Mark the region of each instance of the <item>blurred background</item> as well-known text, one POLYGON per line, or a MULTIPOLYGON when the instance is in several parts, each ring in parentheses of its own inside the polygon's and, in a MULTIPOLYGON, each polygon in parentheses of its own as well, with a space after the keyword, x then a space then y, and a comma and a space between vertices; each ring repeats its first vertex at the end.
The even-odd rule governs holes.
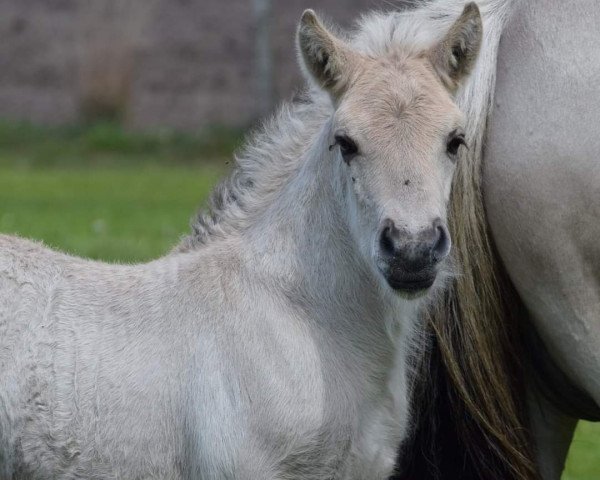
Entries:
POLYGON ((272 108, 275 103, 288 96, 299 84, 294 41, 295 28, 302 11, 309 6, 317 8, 343 25, 348 25, 359 13, 384 3, 376 0, 315 1, 297 0, 276 1, 270 0, 0 0, 0 116, 51 125, 103 119, 117 120, 130 129, 151 131, 164 128, 195 132, 200 128, 214 124, 243 127, 272 108))
MULTIPOLYGON (((291 95, 303 83, 297 67, 294 40, 296 24, 304 8, 314 8, 343 27, 349 27, 359 14, 374 8, 391 9, 397 2, 385 0, 0 0, 0 232, 31 237, 73 254, 111 262, 138 262, 154 258, 168 251, 188 229, 189 219, 231 165, 232 152, 242 144, 244 132, 291 95)), ((563 480, 600 480, 600 426, 580 422, 563 480)))

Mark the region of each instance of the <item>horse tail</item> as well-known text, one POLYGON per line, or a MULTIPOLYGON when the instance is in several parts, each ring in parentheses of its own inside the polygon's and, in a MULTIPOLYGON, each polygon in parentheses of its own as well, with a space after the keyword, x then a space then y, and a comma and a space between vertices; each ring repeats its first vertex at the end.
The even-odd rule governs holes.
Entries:
MULTIPOLYGON (((484 25, 484 36, 477 64, 470 78, 459 93, 458 103, 466 117, 466 136, 470 147, 458 161, 452 196, 449 220, 454 246, 454 255, 458 271, 449 288, 428 313, 429 347, 417 366, 414 379, 413 410, 416 418, 412 435, 401 450, 398 479, 431 478, 505 480, 509 479, 530 480, 539 478, 529 431, 524 389, 522 357, 524 352, 519 325, 511 304, 515 298, 495 251, 487 226, 482 194, 482 162, 487 120, 493 104, 498 46, 505 23, 512 9, 513 0, 483 0, 480 4, 484 25)), ((445 10, 453 3, 459 12, 465 2, 458 0, 437 0, 422 6, 434 13, 438 7, 445 10)))

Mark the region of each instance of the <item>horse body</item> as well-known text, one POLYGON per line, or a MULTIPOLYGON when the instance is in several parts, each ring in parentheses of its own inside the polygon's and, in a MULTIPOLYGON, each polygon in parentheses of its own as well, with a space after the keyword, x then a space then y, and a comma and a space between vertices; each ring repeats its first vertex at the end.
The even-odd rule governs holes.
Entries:
POLYGON ((0 441, 2 448, 2 478, 297 478, 300 471, 303 478, 385 478, 394 465, 396 447, 407 415, 406 385, 402 382, 406 352, 402 345, 409 339, 415 306, 405 307, 393 292, 382 299, 368 274, 347 283, 347 289, 334 284, 339 264, 364 273, 364 265, 356 265, 346 249, 334 264, 322 257, 333 252, 319 242, 315 261, 323 282, 317 284, 274 264, 280 246, 268 236, 260 240, 263 265, 247 262, 244 256, 257 257, 251 242, 244 242, 244 255, 232 239, 191 252, 173 254, 144 266, 112 266, 75 259, 21 239, 3 236, 0 242, 1 295, 3 299, 2 374, 0 441), (245 277, 252 279, 251 287, 239 279, 245 277))
MULTIPOLYGON (((532 411, 545 477, 559 479, 575 423, 573 416, 586 418, 587 411, 577 411, 583 395, 587 395, 596 405, 596 418, 600 419, 600 248, 597 239, 600 235, 600 170, 598 166, 600 111, 600 60, 597 49, 600 39, 600 14, 595 1, 563 2, 520 2, 508 24, 499 50, 496 100, 490 125, 484 172, 485 202, 493 237, 508 273, 525 305, 533 323, 554 362, 580 392, 564 401, 572 407, 566 412, 558 405, 545 405, 544 400, 533 399, 532 411)), ((543 379, 553 385, 554 376, 550 371, 550 378, 543 379)))
POLYGON ((2 237, 0 259, 3 327, 2 344, 2 384, 7 387, 0 394, 4 406, 0 429, 2 441, 2 478, 50 478, 60 474, 67 478, 114 478, 119 476, 134 477, 141 471, 172 473, 172 450, 165 448, 165 439, 179 440, 171 434, 180 417, 175 409, 183 393, 173 388, 160 388, 161 383, 172 386, 175 377, 171 365, 186 366, 179 352, 189 351, 188 338, 181 336, 179 343, 173 343, 173 319, 181 320, 174 309, 176 265, 159 263, 142 267, 109 266, 68 257, 21 239, 2 237), (117 457, 122 463, 122 470, 112 470, 106 465, 117 457), (131 440, 139 435, 144 439, 141 452, 131 440), (156 322, 161 311, 166 321, 156 322))
POLYGON ((142 266, 113 266, 77 259, 13 237, 0 238, 0 479, 88 478, 289 479, 383 480, 393 472, 397 447, 408 428, 409 360, 420 349, 415 339, 418 313, 445 283, 450 239, 444 222, 458 150, 464 144, 463 115, 452 100, 454 92, 475 61, 481 41, 481 19, 477 6, 470 4, 441 38, 424 48, 407 44, 371 56, 328 31, 312 11, 304 12, 298 32, 298 46, 303 68, 314 86, 305 101, 285 108, 246 151, 234 173, 213 194, 212 211, 199 217, 192 234, 171 255, 142 266))
POLYGON ((600 171, 598 167, 600 108, 600 97, 597 80, 600 76, 600 58, 595 47, 600 41, 600 31, 596 28, 600 17, 594 1, 580 2, 573 5, 555 2, 531 2, 519 6, 514 22, 509 22, 499 54, 496 102, 490 127, 484 175, 487 210, 494 237, 507 269, 539 330, 559 364, 576 384, 600 402, 600 282, 600 246, 596 240, 600 234, 600 226, 596 220, 600 215, 600 171))

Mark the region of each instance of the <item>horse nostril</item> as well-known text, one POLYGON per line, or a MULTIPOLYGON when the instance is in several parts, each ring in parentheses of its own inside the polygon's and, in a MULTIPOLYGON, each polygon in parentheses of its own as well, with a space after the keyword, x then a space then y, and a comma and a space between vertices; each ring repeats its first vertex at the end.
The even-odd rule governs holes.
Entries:
POLYGON ((397 252, 397 248, 396 244, 399 236, 399 233, 394 224, 392 220, 386 219, 380 235, 380 245, 381 253, 388 256, 393 257, 397 252))
POLYGON ((434 222, 436 234, 435 240, 433 244, 432 252, 432 256, 435 261, 439 261, 446 257, 450 250, 450 237, 446 227, 439 221, 434 222))

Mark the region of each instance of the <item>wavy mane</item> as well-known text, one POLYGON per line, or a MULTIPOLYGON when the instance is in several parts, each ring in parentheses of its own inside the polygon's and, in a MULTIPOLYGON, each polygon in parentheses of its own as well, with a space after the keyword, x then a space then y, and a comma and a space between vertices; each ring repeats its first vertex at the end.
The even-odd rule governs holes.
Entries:
POLYGON ((214 189, 208 201, 208 208, 199 212, 192 222, 192 233, 183 239, 177 249, 183 251, 195 248, 206 243, 214 237, 220 237, 226 233, 244 228, 255 214, 264 210, 272 201, 273 196, 280 190, 287 180, 298 167, 301 154, 317 133, 332 110, 331 103, 325 94, 307 89, 298 93, 294 101, 284 103, 276 114, 250 135, 241 150, 235 154, 235 166, 231 174, 214 189))

